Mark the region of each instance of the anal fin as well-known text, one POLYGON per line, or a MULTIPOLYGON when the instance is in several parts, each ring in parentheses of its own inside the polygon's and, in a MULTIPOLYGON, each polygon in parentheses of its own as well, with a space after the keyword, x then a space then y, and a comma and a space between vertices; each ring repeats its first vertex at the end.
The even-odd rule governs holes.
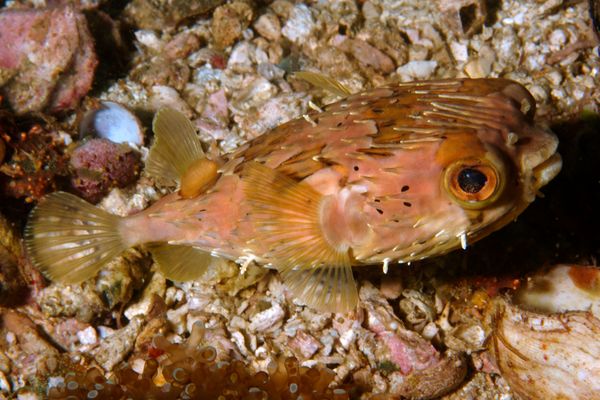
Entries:
POLYGON ((267 253, 260 255, 271 262, 280 272, 286 284, 296 296, 310 306, 322 311, 331 312, 348 312, 356 306, 358 299, 357 289, 352 273, 348 247, 337 248, 328 243, 321 226, 322 195, 306 183, 299 183, 283 174, 256 162, 247 163, 242 173, 244 188, 251 210, 248 216, 256 228, 256 241, 262 248, 267 247, 267 253))
POLYGON ((179 245, 161 244, 150 247, 150 250, 153 256, 154 260, 158 265, 161 272, 166 277, 174 281, 190 281, 200 278, 214 262, 216 257, 212 256, 210 253, 191 246, 179 245))

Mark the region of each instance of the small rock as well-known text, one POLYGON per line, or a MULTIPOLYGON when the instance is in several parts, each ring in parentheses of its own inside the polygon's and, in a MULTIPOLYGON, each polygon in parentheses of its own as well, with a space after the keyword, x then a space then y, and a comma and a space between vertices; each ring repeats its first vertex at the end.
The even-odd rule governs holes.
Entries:
POLYGON ((19 294, 25 287, 25 283, 21 275, 18 262, 22 252, 20 240, 16 230, 4 216, 0 213, 0 304, 5 305, 10 305, 17 301, 21 301, 19 294))
POLYGON ((350 53, 361 64, 372 67, 376 70, 380 71, 384 73, 389 73, 393 71, 395 66, 391 58, 377 48, 362 40, 356 39, 351 39, 342 37, 336 41, 338 42, 337 47, 346 52, 350 53))
POLYGON ((91 87, 97 62, 93 39, 90 35, 84 15, 71 6, 44 9, 6 9, 0 12, 0 81, 1 91, 6 97, 11 107, 19 114, 45 110, 56 112, 74 108, 91 87))
POLYGON ((258 34, 269 40, 274 41, 280 40, 281 32, 281 26, 280 22, 278 18, 275 14, 271 13, 265 13, 260 16, 253 25, 258 34))
POLYGON ((252 316, 248 327, 250 331, 257 332, 263 332, 281 323, 285 314, 285 313, 281 306, 277 303, 273 303, 271 307, 252 316))
POLYGON ((71 184, 81 197, 93 203, 100 201, 109 191, 113 187, 124 187, 134 182, 137 178, 141 169, 141 156, 129 146, 115 143, 107 139, 95 138, 85 142, 73 152, 70 163, 74 171, 71 180, 71 184))
POLYGON ((243 32, 249 25, 253 17, 253 10, 246 2, 240 1, 234 1, 233 3, 229 3, 218 7, 214 12, 212 20, 211 29, 213 35, 213 39, 217 48, 224 48, 233 44, 237 39, 241 37, 243 32))
POLYGON ((155 272, 147 286, 144 289, 138 301, 131 305, 125 310, 124 315, 129 319, 131 319, 137 315, 147 315, 153 303, 155 294, 161 297, 165 297, 166 285, 166 280, 164 276, 158 272, 155 272))
POLYGON ((184 20, 197 15, 203 14, 223 3, 225 0, 133 0, 125 7, 125 14, 131 22, 141 29, 163 29, 167 26, 175 26, 184 20))
POLYGON ((157 110, 165 107, 172 108, 182 113, 187 117, 190 118, 193 114, 189 106, 181 97, 178 91, 169 86, 157 85, 151 88, 150 103, 152 109, 157 110))
POLYGON ((129 322, 127 326, 119 330, 101 342, 99 346, 93 349, 90 353, 102 367, 106 371, 112 370, 115 365, 122 361, 129 352, 133 349, 135 341, 143 326, 143 317, 137 316, 129 322))
POLYGON ((398 298, 402 294, 403 288, 403 283, 400 277, 396 276, 392 277, 383 276, 382 280, 379 288, 381 293, 386 299, 393 300, 398 298))
POLYGON ((289 344, 290 348, 303 358, 308 359, 312 357, 322 346, 320 342, 313 336, 306 332, 302 330, 298 330, 295 336, 289 340, 289 344))
POLYGON ((169 59, 173 60, 185 58, 192 53, 198 50, 201 44, 200 39, 193 33, 189 31, 185 31, 178 34, 165 45, 164 50, 164 56, 169 59))
POLYGON ((438 6, 440 10, 445 16, 444 21, 454 33, 460 35, 471 36, 475 33, 480 30, 484 23, 487 15, 486 1, 474 0, 438 0, 438 6))
POLYGON ((400 75, 402 82, 405 82, 415 80, 422 80, 430 78, 436 69, 438 65, 436 61, 432 60, 430 61, 411 61, 397 68, 396 72, 400 75))
POLYGON ((281 31, 284 37, 297 44, 302 44, 313 32, 316 28, 316 24, 309 8, 303 4, 297 4, 291 11, 289 18, 281 31))
POLYGON ((77 332, 77 336, 80 343, 84 345, 90 345, 95 344, 98 340, 98 336, 96 330, 91 326, 90 326, 85 329, 77 332))

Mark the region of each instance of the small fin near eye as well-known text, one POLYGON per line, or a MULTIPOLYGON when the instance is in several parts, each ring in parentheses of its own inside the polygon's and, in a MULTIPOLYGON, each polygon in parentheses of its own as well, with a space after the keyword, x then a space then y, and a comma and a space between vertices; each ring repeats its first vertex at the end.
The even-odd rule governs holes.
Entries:
POLYGON ((336 248, 327 242, 321 228, 321 194, 306 183, 300 183, 257 162, 249 162, 241 173, 245 185, 244 189, 250 206, 249 218, 256 226, 256 242, 268 249, 267 253, 262 255, 280 271, 285 282, 295 295, 307 304, 321 311, 330 312, 344 312, 352 310, 356 305, 358 300, 357 289, 352 273, 348 248, 336 248))
POLYGON ((162 244, 160 245, 152 246, 150 250, 156 263, 157 263, 162 274, 167 278, 174 281, 190 281, 200 278, 214 261, 216 259, 210 253, 191 246, 179 245, 162 244))
POLYGON ((308 71, 298 71, 292 75, 297 78, 305 81, 316 87, 320 88, 329 92, 337 96, 346 97, 352 94, 349 88, 348 88, 340 82, 333 78, 326 75, 314 72, 308 71))
POLYGON ((42 199, 30 214, 25 230, 25 242, 28 254, 34 266, 52 280, 67 283, 77 283, 93 277, 101 267, 119 255, 128 248, 119 231, 119 225, 120 217, 110 214, 74 195, 63 192, 55 192, 42 199))
POLYGON ((173 109, 166 108, 158 110, 153 121, 153 129, 155 137, 146 162, 146 173, 153 178, 160 184, 167 186, 177 186, 181 178, 194 162, 205 157, 201 142, 191 121, 181 113, 173 109))

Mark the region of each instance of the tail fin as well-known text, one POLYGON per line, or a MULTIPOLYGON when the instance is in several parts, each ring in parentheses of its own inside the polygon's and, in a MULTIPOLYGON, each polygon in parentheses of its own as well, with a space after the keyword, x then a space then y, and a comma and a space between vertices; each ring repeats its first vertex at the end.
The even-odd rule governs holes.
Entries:
POLYGON ((25 231, 26 247, 30 258, 35 266, 43 272, 48 278, 65 283, 77 283, 93 277, 101 267, 127 249, 119 230, 119 217, 108 213, 71 194, 63 192, 56 192, 45 197, 31 213, 25 231))

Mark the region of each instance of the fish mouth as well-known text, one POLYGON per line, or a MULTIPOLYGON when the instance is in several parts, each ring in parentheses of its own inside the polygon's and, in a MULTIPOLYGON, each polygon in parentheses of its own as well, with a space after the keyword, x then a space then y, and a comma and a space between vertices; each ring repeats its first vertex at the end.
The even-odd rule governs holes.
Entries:
POLYGON ((537 190, 544 186, 557 176, 560 171, 562 167, 562 159, 559 153, 554 153, 552 156, 533 168, 532 174, 535 182, 534 187, 537 190))
POLYGON ((540 188, 547 184, 560 172, 562 165, 562 160, 560 155, 557 151, 559 142, 557 137, 551 132, 545 129, 537 127, 533 127, 524 131, 524 135, 518 140, 523 142, 520 152, 521 181, 524 185, 524 190, 523 194, 526 202, 529 203, 533 201, 538 193, 540 188))

